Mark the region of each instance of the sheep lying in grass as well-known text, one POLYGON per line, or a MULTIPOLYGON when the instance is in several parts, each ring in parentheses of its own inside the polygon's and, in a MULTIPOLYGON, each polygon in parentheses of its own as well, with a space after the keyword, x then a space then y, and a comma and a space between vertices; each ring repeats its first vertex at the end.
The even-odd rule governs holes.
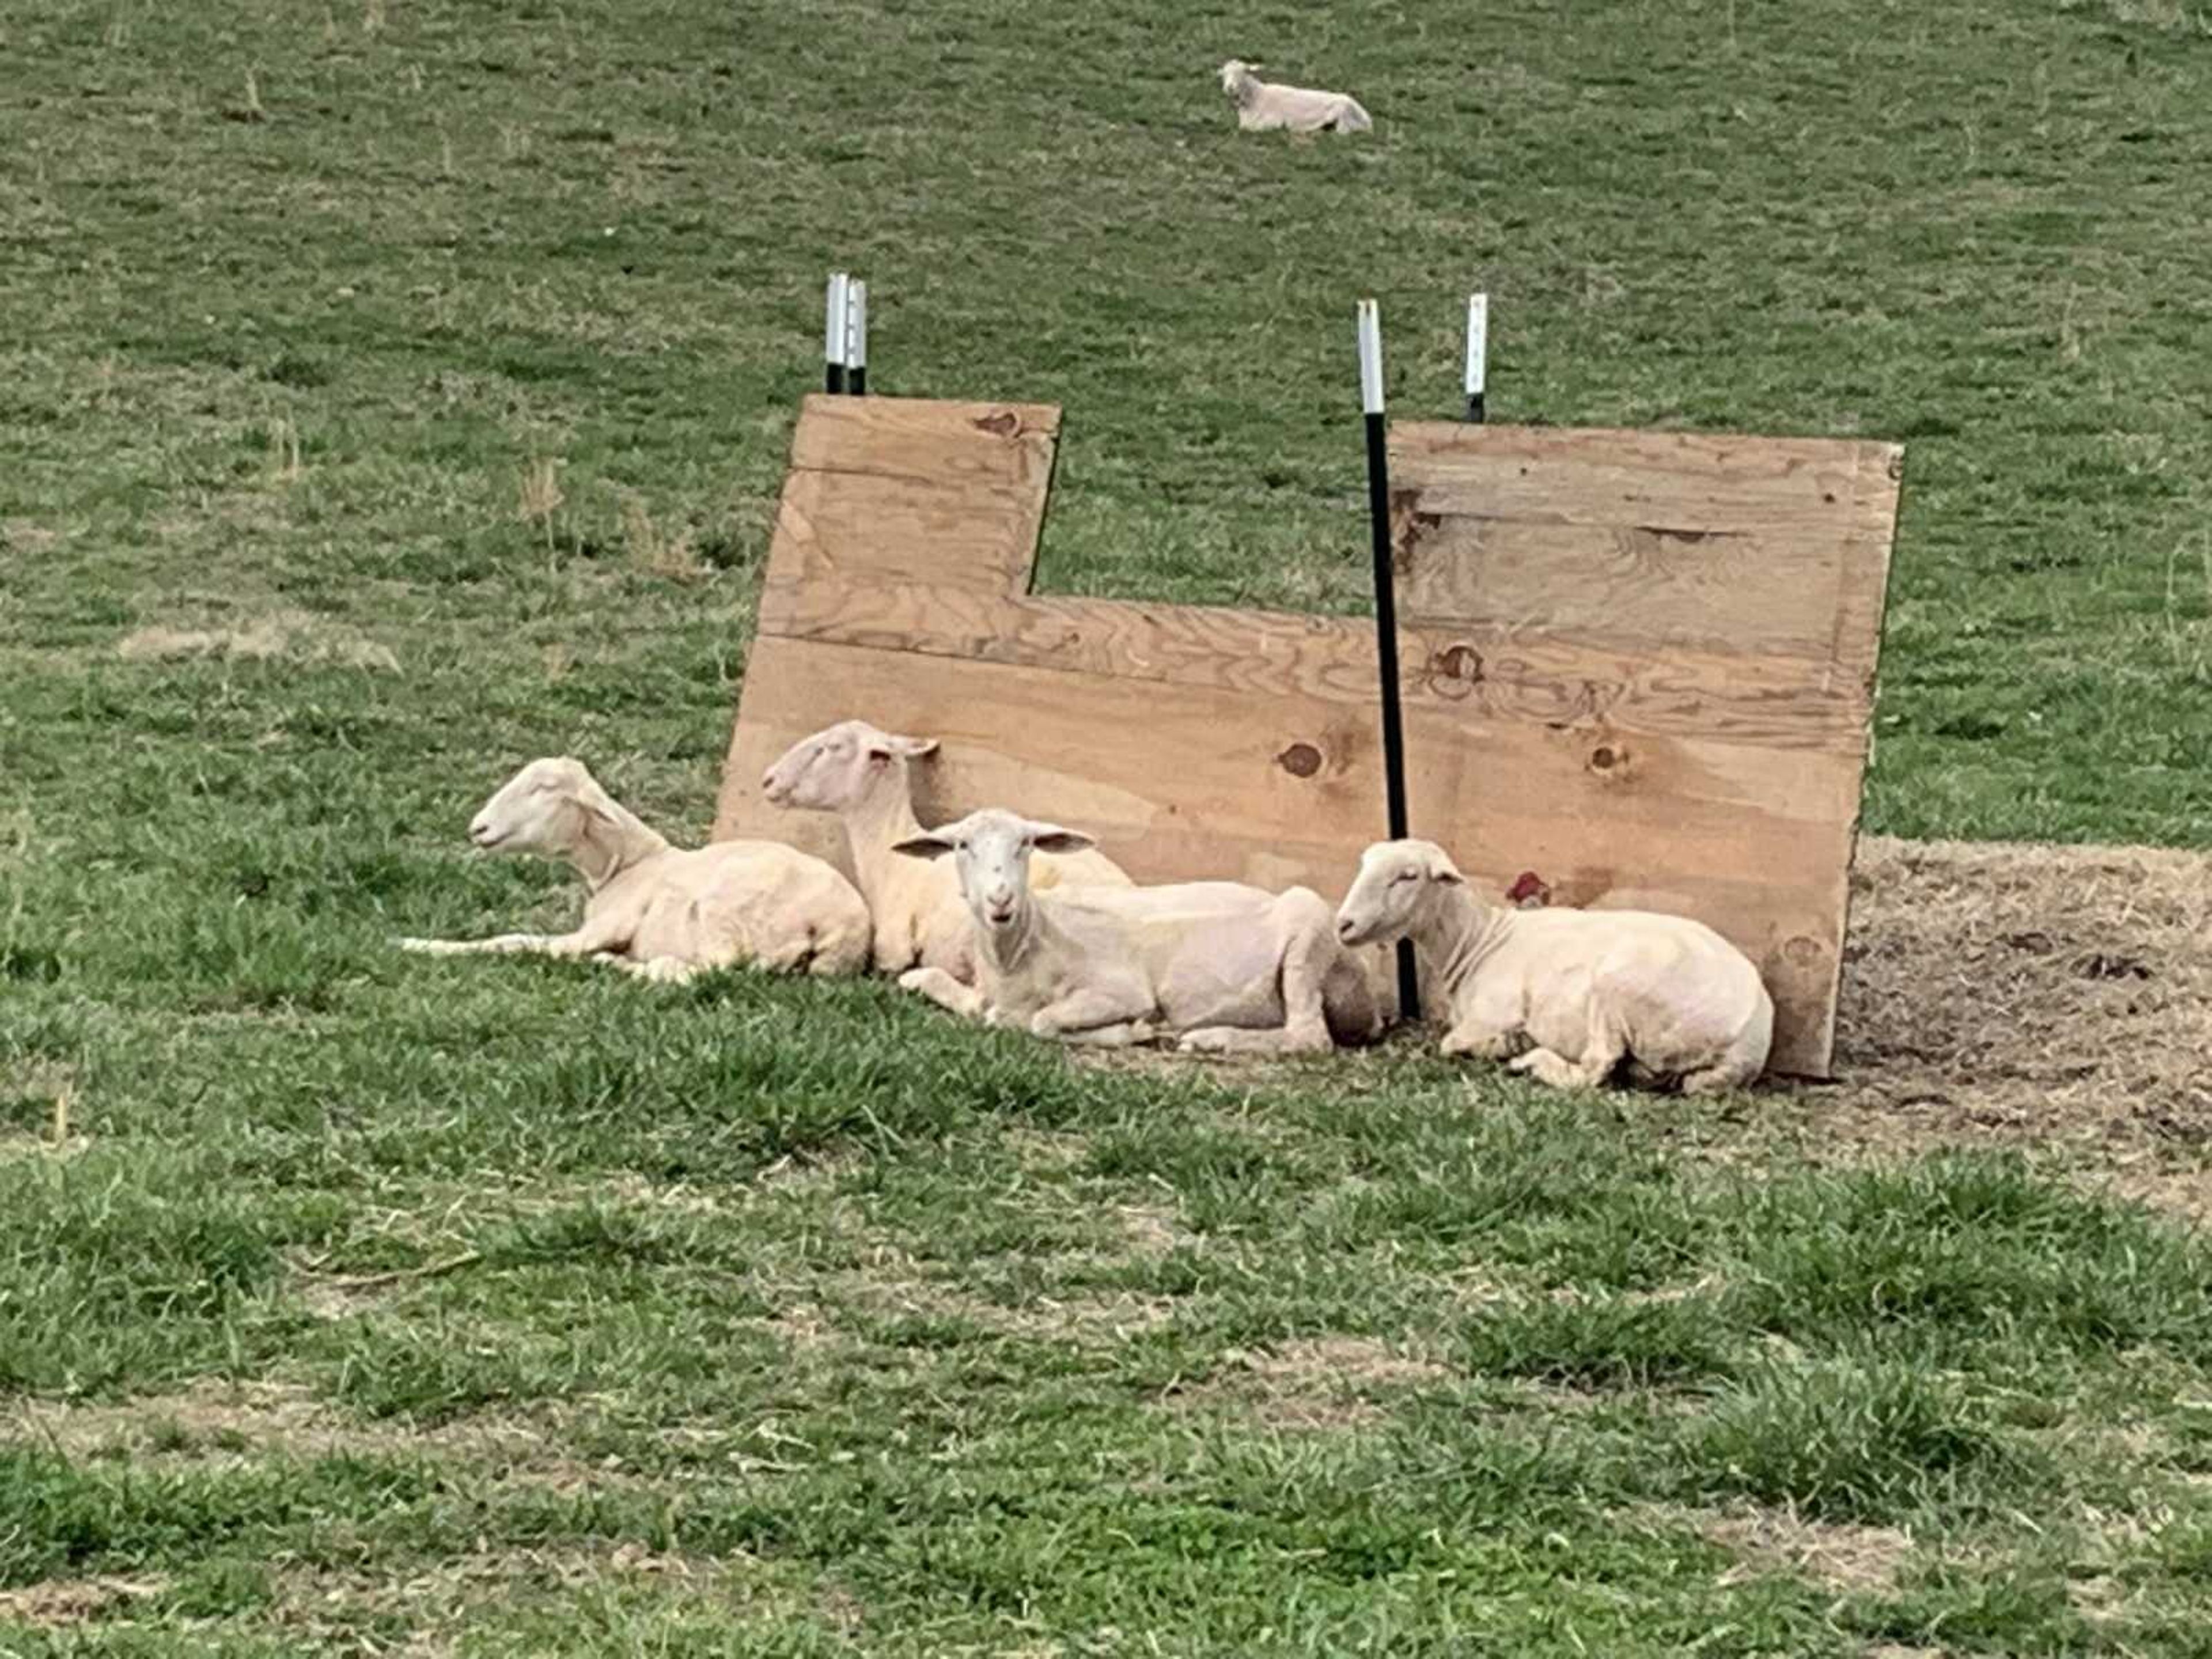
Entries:
POLYGON ((930 966, 902 975, 900 983, 961 1014, 1066 1042, 1122 1046, 1176 1032, 1184 1050, 1280 1054, 1328 1051, 1334 1042, 1362 1042, 1376 1035, 1380 1019, 1364 970, 1335 940, 1327 902, 1307 888, 1277 895, 1231 882, 1033 892, 1030 880, 1030 853, 1072 855, 1092 845, 1085 835, 990 808, 897 842, 897 852, 930 860, 951 854, 972 924, 978 975, 972 988, 930 966))
POLYGON ((1260 82, 1245 62, 1232 59, 1224 64, 1220 72, 1221 86, 1237 107, 1239 129, 1251 131, 1281 130, 1303 132, 1327 130, 1342 132, 1371 131, 1372 120, 1361 105, 1348 94, 1260 82))
MULTIPOLYGON (((914 812, 910 763, 936 750, 936 740, 895 735, 854 719, 820 731, 794 744, 765 772, 761 784, 765 799, 780 806, 835 812, 843 823, 857 882, 873 919, 872 965, 880 972, 898 973, 918 965, 941 968, 963 984, 974 981, 969 926, 955 875, 949 868, 898 857, 892 849, 898 842, 923 831, 914 812)), ((1090 850, 1067 858, 1039 858, 1033 884, 1042 890, 1075 886, 1129 886, 1129 878, 1102 854, 1090 850)))
POLYGON ((1477 896, 1442 848, 1425 841, 1404 840, 1371 845, 1337 916, 1336 936, 1347 947, 1412 939, 1420 967, 1422 995, 1449 1011, 1443 1053, 1510 1060, 1511 1066, 1556 1088, 1593 1087, 1607 1080, 1625 1059, 1641 1082, 1677 1078, 1687 1093, 1710 1093, 1750 1083, 1765 1066, 1774 1006, 1756 969, 1737 949, 1703 924, 1682 917, 1641 912, 1493 907, 1477 896))
POLYGON ((679 981, 704 969, 748 962, 775 969, 832 975, 864 970, 870 937, 869 912, 852 884, 830 866, 781 843, 756 841, 726 842, 696 849, 678 849, 607 795, 583 764, 569 758, 541 758, 525 766, 485 804, 469 826, 471 842, 486 851, 528 853, 567 862, 584 880, 589 891, 582 924, 569 934, 512 933, 479 940, 401 939, 402 948, 426 953, 528 952, 604 960, 653 980, 679 981))

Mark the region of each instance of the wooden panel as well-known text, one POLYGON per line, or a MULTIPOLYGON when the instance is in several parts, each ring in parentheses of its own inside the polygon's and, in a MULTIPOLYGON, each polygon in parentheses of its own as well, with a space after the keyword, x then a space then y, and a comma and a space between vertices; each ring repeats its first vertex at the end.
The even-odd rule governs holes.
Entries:
MULTIPOLYGON (((1413 424, 1392 434, 1412 817, 1493 894, 1533 868, 1561 902, 1690 914, 1716 926, 1759 963, 1778 1005, 1774 1070, 1826 1074, 1845 919, 1846 886, 1896 496, 1899 451, 1881 444, 1413 424)), ((1224 877, 1340 894, 1364 845, 1382 832, 1372 626, 1358 620, 1027 595, 1059 419, 1049 408, 811 398, 800 418, 715 830, 777 837, 845 861, 833 820, 770 808, 758 795, 759 774, 797 738, 848 715, 938 737, 942 750, 920 775, 926 822, 996 803, 1084 827, 1142 881, 1224 877)))
MULTIPOLYGON (((1376 687, 1373 624, 1364 621, 1256 611, 1048 597, 1008 597, 924 581, 848 581, 825 575, 781 592, 763 628, 793 637, 1226 689, 1300 693, 1374 708, 1376 687)), ((1401 630, 1401 693, 1409 702, 1445 704, 1474 715, 1654 735, 1713 736, 1737 744, 1863 753, 1867 727, 1860 698, 1838 687, 1813 682, 1801 666, 1710 651, 1659 651, 1627 641, 1591 644, 1486 625, 1437 623, 1401 630)))
POLYGON ((945 404, 813 394, 806 398, 793 436, 793 464, 781 496, 763 596, 763 626, 772 627, 783 593, 813 579, 916 580, 1000 593, 1027 590, 1052 470, 1060 412, 1054 407, 1031 404, 945 404))
POLYGON ((1880 444, 1415 423, 1392 432, 1393 515, 1402 616, 1417 625, 1447 619, 1538 629, 1547 635, 1802 659, 1805 682, 1869 694, 1902 451, 1880 444), (1876 625, 1868 628, 1864 599, 1874 597, 1876 625))
MULTIPOLYGON (((1296 691, 1182 684, 1168 697, 1151 681, 768 636, 756 645, 715 827, 716 837, 762 836, 793 841, 843 861, 830 819, 775 809, 759 796, 759 775, 794 740, 855 714, 938 738, 921 805, 926 821, 999 805, 1085 829, 1140 880, 1238 878, 1275 888, 1299 881, 1340 898, 1364 844, 1383 835, 1379 745, 1370 708, 1296 691)), ((1600 742, 1609 763, 1595 767, 1588 735, 1425 708, 1407 720, 1411 810, 1500 891, 1521 869, 1536 869, 1562 902, 1660 908, 1705 919, 1754 956, 1784 1006, 1776 1066, 1815 1071, 1826 1064, 1827 1027, 1821 998, 1785 994, 1834 973, 1841 928, 1829 901, 1811 901, 1844 856, 1857 768, 1848 757, 1757 750, 1705 741, 1600 742), (1665 848, 1663 874, 1644 862, 1654 845, 1665 848)))

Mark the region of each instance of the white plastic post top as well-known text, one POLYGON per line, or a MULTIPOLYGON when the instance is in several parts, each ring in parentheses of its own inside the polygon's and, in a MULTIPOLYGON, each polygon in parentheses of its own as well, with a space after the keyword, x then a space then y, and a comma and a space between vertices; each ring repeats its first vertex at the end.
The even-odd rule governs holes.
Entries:
POLYGON ((866 368, 866 358, 867 323, 866 281, 853 278, 848 284, 847 307, 847 354, 845 361, 848 368, 857 369, 866 368))
POLYGON ((1384 410, 1383 377, 1378 303, 1370 298, 1358 302, 1358 320, 1362 410, 1368 415, 1381 415, 1384 410))
POLYGON ((847 362, 848 313, 849 276, 845 271, 835 271, 828 277, 824 343, 825 362, 841 365, 847 362))
POLYGON ((1470 398, 1481 396, 1486 389, 1487 297, 1484 293, 1474 293, 1468 298, 1466 373, 1466 393, 1470 398))

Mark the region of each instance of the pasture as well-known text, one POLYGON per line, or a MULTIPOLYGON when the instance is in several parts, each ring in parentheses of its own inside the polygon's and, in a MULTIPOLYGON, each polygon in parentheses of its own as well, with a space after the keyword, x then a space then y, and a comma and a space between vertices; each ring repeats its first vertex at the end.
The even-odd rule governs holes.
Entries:
POLYGON ((2212 808, 2212 262, 2204 258, 2212 13, 2189 0, 1297 7, 434 0, 0 0, 0 1654, 2180 1655, 2212 1651, 2212 1250, 2203 1234, 2212 808), (885 987, 725 974, 672 991, 575 965, 402 957, 390 938, 563 925, 580 897, 563 872, 465 855, 468 815, 521 760, 568 751, 679 839, 708 823, 795 401, 817 381, 823 272, 870 278, 875 391, 1063 402, 1067 419, 1041 583, 1054 591, 1358 612, 1367 575, 1351 307, 1381 298, 1395 413, 1454 411, 1461 295, 1492 294, 1492 418, 1881 436, 1908 445, 1838 1085, 1712 1101, 1556 1095, 1436 1060, 1416 1042, 1295 1066, 1081 1063, 1020 1036, 965 1029, 885 987), (1377 131, 1341 142, 1239 137, 1212 71, 1228 55, 1361 97, 1377 131), (2158 846, 2143 854, 1958 848, 1992 839, 2158 846))

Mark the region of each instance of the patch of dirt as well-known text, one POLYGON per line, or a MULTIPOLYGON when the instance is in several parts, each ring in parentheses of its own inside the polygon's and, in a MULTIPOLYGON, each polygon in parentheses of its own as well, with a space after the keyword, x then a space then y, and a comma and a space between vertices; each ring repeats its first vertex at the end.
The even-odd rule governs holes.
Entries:
POLYGON ((2212 1147, 2212 856, 2160 849, 1909 842, 1864 837, 1855 864, 1838 1032, 1837 1085, 1799 1086, 1795 1093, 1822 1131, 1849 1139, 1921 1144, 1963 1139, 2069 1143, 2101 1153, 2124 1182, 2201 1212, 2212 1200, 2203 1182, 2154 1179, 2178 1162, 2200 1168, 2212 1147))
MULTIPOLYGON (((1176 1304, 1172 1298, 1143 1297, 1132 1293, 1059 1298, 1040 1296, 1016 1307, 994 1302, 941 1280, 854 1273, 836 1275, 830 1286, 834 1296, 874 1312, 957 1318, 998 1334, 1085 1344, 1110 1344, 1164 1325, 1173 1318, 1176 1304)), ((825 1336, 821 1308, 810 1306, 786 1311, 774 1322, 799 1352, 838 1340, 834 1334, 825 1336)))
POLYGON ((102 1577, 48 1580, 11 1590, 0 1590, 0 1616, 31 1625, 50 1627, 73 1625, 99 1617, 121 1605, 157 1595, 168 1588, 169 1580, 160 1577, 102 1577))
POLYGON ((1353 1429, 1382 1417, 1383 1398, 1415 1384, 1450 1376, 1444 1365, 1395 1350, 1372 1339, 1334 1335, 1286 1342, 1269 1349, 1232 1352, 1221 1370, 1201 1382, 1172 1388, 1171 1402, 1189 1409, 1230 1404, 1241 1407, 1268 1427, 1291 1431, 1353 1429))
POLYGON ((115 1403, 19 1402, 0 1427, 24 1443, 46 1445, 72 1458, 126 1455, 137 1464, 200 1466, 244 1462, 276 1453, 301 1459, 346 1455, 413 1456, 428 1454, 461 1457, 511 1480, 565 1492, 624 1482, 621 1472, 579 1462, 567 1452, 575 1437, 562 1422, 477 1416, 428 1426, 403 1419, 373 1423, 354 1419, 301 1388, 276 1383, 232 1383, 206 1378, 180 1391, 115 1403))
POLYGON ((333 623, 294 611, 278 611, 234 627, 188 629, 155 624, 137 629, 116 642, 117 654, 131 661, 177 661, 211 656, 228 659, 282 660, 315 664, 331 663, 397 673, 399 659, 389 647, 333 623))
POLYGON ((1130 1249, 1139 1257, 1158 1257, 1197 1243, 1198 1236, 1182 1226, 1170 1212, 1158 1207, 1133 1205, 1115 1206, 1114 1215, 1121 1228, 1130 1249))
POLYGON ((1736 1558, 1718 1581, 1729 1585, 1778 1571, 1794 1573, 1832 1591, 1849 1593, 1887 1589, 1916 1550, 1910 1534, 1897 1528, 1820 1522, 1805 1519, 1788 1510, 1743 1504, 1718 1511, 1654 1505, 1641 1511, 1645 1518, 1672 1526, 1687 1526, 1736 1558))

